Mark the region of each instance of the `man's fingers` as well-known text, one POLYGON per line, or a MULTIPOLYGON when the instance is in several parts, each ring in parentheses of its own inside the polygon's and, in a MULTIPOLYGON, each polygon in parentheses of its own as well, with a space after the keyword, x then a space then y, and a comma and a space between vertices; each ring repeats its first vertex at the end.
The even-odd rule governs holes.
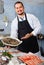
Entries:
POLYGON ((25 39, 25 37, 20 38, 23 39, 25 39))

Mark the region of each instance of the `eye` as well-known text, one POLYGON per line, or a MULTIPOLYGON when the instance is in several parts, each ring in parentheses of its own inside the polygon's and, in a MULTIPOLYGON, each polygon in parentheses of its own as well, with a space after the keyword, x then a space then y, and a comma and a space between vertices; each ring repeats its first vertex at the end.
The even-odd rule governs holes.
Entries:
POLYGON ((18 9, 18 7, 15 8, 18 9))

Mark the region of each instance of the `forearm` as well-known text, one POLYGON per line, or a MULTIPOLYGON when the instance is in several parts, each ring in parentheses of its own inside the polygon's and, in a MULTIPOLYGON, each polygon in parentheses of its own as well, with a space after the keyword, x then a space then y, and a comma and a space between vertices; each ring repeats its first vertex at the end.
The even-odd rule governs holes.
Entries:
POLYGON ((21 38, 22 39, 26 39, 31 37, 32 36, 34 35, 31 33, 27 33, 26 35, 21 38))

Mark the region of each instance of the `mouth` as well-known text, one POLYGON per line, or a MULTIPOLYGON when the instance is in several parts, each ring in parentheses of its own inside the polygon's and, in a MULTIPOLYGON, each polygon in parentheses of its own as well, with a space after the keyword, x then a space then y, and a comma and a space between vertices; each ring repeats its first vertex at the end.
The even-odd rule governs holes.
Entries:
POLYGON ((18 15, 21 15, 25 12, 20 11, 18 11, 18 15))

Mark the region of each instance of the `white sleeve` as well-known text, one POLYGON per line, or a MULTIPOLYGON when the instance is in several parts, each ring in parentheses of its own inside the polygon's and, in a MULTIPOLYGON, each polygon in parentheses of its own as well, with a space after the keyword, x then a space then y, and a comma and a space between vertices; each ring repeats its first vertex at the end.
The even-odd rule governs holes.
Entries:
POLYGON ((17 21, 15 19, 11 24, 11 35, 9 35, 13 38, 18 38, 17 29, 17 21))
POLYGON ((36 18, 33 14, 32 19, 32 21, 34 26, 33 30, 34 29, 32 32, 33 35, 35 36, 41 32, 41 26, 40 22, 37 17, 36 18))

